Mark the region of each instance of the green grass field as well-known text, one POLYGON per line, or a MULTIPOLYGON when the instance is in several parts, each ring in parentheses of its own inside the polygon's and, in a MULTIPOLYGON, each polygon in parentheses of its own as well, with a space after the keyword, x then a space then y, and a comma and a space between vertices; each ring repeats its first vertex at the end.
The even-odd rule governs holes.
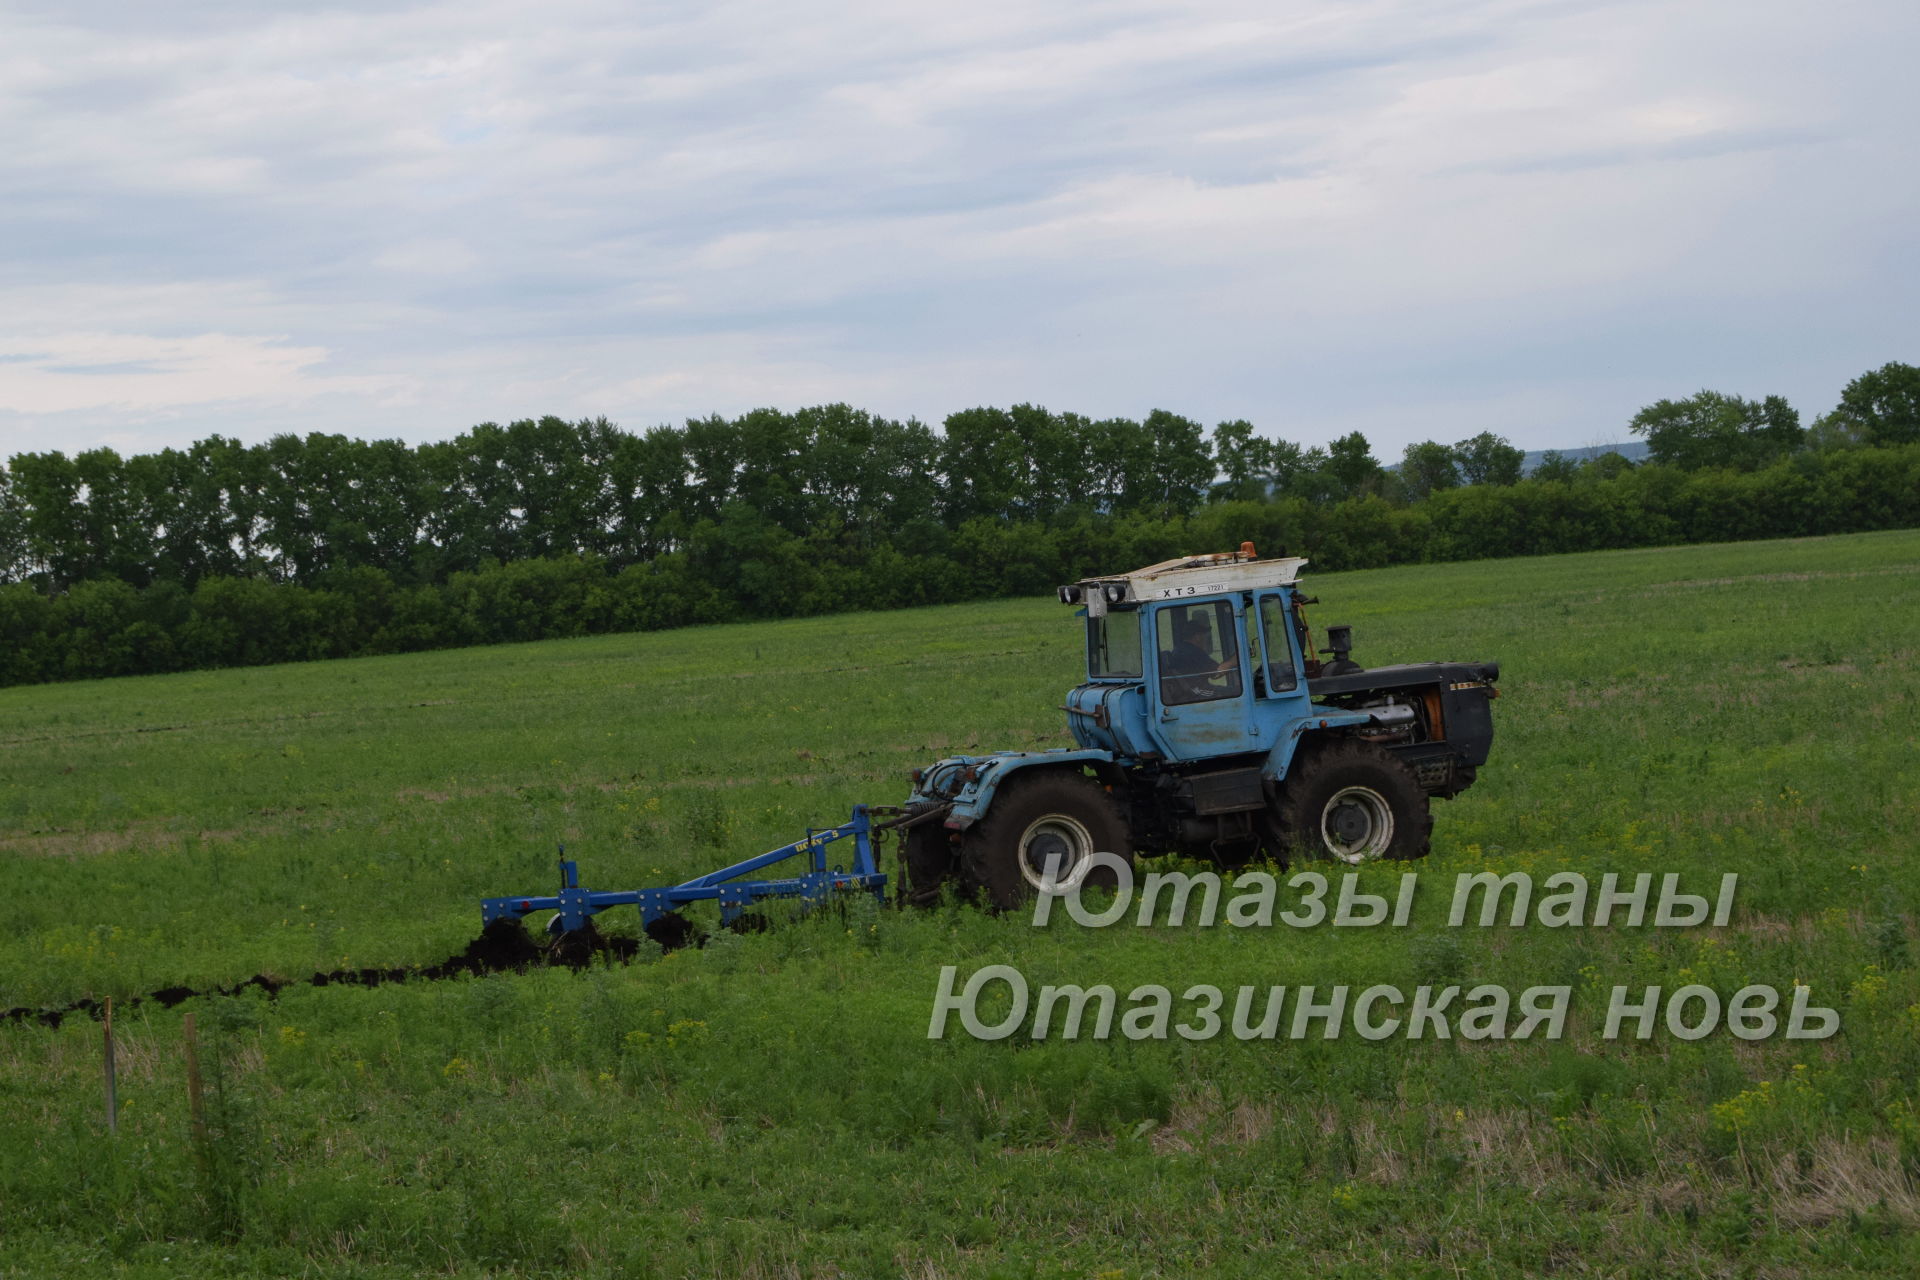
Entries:
MULTIPOLYGON (((839 1276, 1914 1275, 1920 1268, 1920 997, 1910 923, 1919 890, 1920 532, 1310 575, 1315 624, 1353 623, 1361 662, 1496 658, 1504 665, 1493 760, 1472 792, 1440 806, 1413 928, 1047 930, 966 909, 838 912, 622 967, 194 999, 170 1011, 149 1001, 119 1018, 121 1126, 103 1130, 99 1023, 0 1025, 0 1275, 634 1275, 839 1276), (1574 984, 1576 1010, 1561 1042, 926 1039, 937 973, 1015 964, 1034 984, 1574 984), (1456 871, 1742 874, 1734 922, 1725 929, 1446 929, 1446 890, 1456 871), (1844 1021, 1829 1040, 1602 1040, 1595 1014, 1612 984, 1809 985, 1844 1021), (190 1131, 182 1040, 194 1012, 210 1099, 204 1140, 190 1131)), ((477 933, 479 896, 550 889, 558 841, 597 888, 671 881, 844 819, 852 802, 898 803, 907 769, 958 749, 1066 745, 1059 696, 1080 677, 1077 623, 1047 599, 280 667, 0 690, 0 1008, 443 959, 477 933)), ((1399 866, 1367 868, 1367 885, 1390 892, 1399 866)))

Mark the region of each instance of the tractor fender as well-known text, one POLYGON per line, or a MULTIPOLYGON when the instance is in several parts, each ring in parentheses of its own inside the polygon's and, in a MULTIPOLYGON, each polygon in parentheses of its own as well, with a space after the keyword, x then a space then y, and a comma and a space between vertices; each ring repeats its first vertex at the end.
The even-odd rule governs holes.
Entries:
POLYGON ((1261 768, 1262 778, 1278 783, 1285 778, 1301 745, 1311 733, 1369 723, 1373 717, 1367 712, 1318 707, 1309 707, 1309 714, 1298 719, 1270 750, 1261 768))
POLYGON ((985 817, 1000 786, 1016 771, 1040 767, 1077 766, 1088 764, 1112 763, 1118 758, 1110 750, 1090 749, 1060 749, 1041 752, 1004 752, 972 760, 975 776, 960 788, 944 824, 948 829, 963 830, 985 817))

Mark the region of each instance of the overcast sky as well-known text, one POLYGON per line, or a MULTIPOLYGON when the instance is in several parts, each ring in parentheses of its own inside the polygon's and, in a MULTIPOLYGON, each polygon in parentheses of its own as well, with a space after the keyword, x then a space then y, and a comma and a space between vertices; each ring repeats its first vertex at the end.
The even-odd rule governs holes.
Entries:
POLYGON ((838 401, 933 423, 960 407, 1028 401, 1102 417, 1162 408, 1313 444, 1357 427, 1390 459, 1408 442, 1494 430, 1531 449, 1620 440, 1639 405, 1703 388, 1788 396, 1810 422, 1857 372, 1897 359, 1920 364, 1919 6, 1911 0, 1572 2, 1513 0, 916 5, 509 3, 0 3, 0 453, 106 444, 131 453, 221 433, 253 441, 284 431, 442 439, 482 420, 603 414, 631 429, 713 413, 838 401))

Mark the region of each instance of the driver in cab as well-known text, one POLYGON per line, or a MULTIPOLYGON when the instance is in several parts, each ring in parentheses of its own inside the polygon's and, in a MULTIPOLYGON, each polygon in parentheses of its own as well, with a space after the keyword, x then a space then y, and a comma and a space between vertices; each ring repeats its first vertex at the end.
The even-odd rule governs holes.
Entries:
POLYGON ((1236 666, 1235 656, 1216 657, 1212 645, 1212 635, 1206 608, 1196 608, 1180 614, 1173 625, 1174 646, 1160 652, 1163 698, 1170 702, 1191 702, 1238 694, 1237 681, 1230 681, 1235 687, 1229 690, 1221 678, 1236 666))

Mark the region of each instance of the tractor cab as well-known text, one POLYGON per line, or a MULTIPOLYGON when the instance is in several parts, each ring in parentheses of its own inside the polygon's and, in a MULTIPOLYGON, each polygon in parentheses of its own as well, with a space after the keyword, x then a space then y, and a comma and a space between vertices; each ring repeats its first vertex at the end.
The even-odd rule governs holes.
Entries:
POLYGON ((1427 662, 1365 669, 1350 659, 1348 628, 1329 627, 1319 661, 1304 620, 1299 557, 1262 558, 1245 542, 1237 552, 1179 558, 1120 575, 1092 577, 1059 588, 1060 601, 1076 607, 1086 626, 1086 677, 1064 698, 1074 748, 952 756, 913 771, 904 852, 912 900, 930 901, 953 879, 1001 906, 1013 906, 1049 885, 1112 883, 1095 853, 1172 852, 1238 866, 1255 857, 1326 856, 1345 863, 1424 856, 1431 826, 1429 798, 1451 798, 1471 785, 1490 748, 1498 663, 1427 662))
POLYGON ((1130 757, 1174 763, 1269 751, 1311 711, 1305 676, 1314 670, 1296 583, 1304 558, 1258 559, 1249 543, 1238 552, 1170 560, 1123 575, 1085 579, 1059 590, 1062 602, 1081 605, 1087 628, 1087 680, 1066 699, 1071 729, 1079 745, 1130 757))

